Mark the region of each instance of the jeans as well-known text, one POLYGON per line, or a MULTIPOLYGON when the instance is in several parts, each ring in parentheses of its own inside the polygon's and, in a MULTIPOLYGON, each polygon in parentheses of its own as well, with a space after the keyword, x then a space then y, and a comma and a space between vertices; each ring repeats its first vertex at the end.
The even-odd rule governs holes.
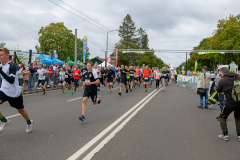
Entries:
MULTIPOLYGON (((205 98, 205 107, 209 106, 208 105, 208 90, 210 89, 206 88, 208 89, 203 89, 206 91, 206 95, 204 96, 205 98)), ((200 106, 203 107, 203 96, 200 96, 200 106)))
POLYGON ((74 79, 75 91, 77 86, 78 85, 79 79, 74 79))
POLYGON ((33 80, 33 76, 31 74, 29 77, 28 85, 28 89, 32 89, 33 87, 32 86, 33 80))

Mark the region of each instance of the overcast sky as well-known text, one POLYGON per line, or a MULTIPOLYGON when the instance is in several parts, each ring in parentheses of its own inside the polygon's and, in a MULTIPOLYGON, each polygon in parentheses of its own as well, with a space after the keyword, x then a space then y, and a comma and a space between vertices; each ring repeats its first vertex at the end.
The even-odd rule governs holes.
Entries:
MULTIPOLYGON (((211 36, 216 27, 218 19, 222 19, 227 17, 231 14, 235 15, 240 14, 239 8, 240 4, 240 0, 167 0, 123 0, 119 1, 113 0, 62 0, 104 26, 112 30, 118 29, 126 14, 130 14, 137 28, 141 27, 146 30, 149 37, 149 47, 155 49, 177 50, 178 49, 184 50, 191 49, 199 44, 202 39, 211 36)), ((39 45, 38 40, 38 32, 42 26, 46 26, 52 22, 64 22, 65 26, 71 30, 78 29, 78 37, 82 38, 88 36, 88 44, 91 54, 90 58, 97 56, 104 58, 104 53, 100 50, 106 48, 106 32, 90 24, 47 0, 0 0, 1 8, 0 18, 1 22, 0 33, 0 42, 5 42, 8 49, 16 49, 19 44, 18 49, 25 51, 32 49, 35 53, 35 45, 39 45)), ((185 54, 167 53, 154 53, 159 57, 172 66, 179 66, 185 59, 185 54)), ((71 11, 79 16, 100 27, 102 27, 71 8, 65 4, 58 0, 51 0, 59 5, 71 11)), ((109 34, 109 49, 114 48, 114 44, 119 41, 116 31, 114 36, 109 34)))

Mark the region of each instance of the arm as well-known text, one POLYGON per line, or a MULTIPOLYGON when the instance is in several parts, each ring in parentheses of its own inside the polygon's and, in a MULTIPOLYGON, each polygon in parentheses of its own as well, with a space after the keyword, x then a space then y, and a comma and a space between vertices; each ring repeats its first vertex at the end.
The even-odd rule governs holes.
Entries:
POLYGON ((223 92, 223 89, 222 80, 223 79, 219 80, 217 88, 217 92, 219 93, 223 92))
POLYGON ((4 79, 5 78, 10 84, 13 84, 15 80, 15 76, 17 71, 17 68, 13 66, 10 66, 9 71, 9 76, 2 71, 2 65, 0 65, 0 73, 4 79))

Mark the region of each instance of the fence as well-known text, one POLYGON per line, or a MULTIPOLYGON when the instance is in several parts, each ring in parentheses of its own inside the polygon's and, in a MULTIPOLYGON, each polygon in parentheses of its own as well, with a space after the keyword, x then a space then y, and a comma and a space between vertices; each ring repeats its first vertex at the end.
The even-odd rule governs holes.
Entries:
POLYGON ((185 86, 183 87, 188 86, 190 87, 196 91, 197 89, 198 80, 198 76, 192 76, 178 75, 177 78, 177 80, 179 84, 185 86))

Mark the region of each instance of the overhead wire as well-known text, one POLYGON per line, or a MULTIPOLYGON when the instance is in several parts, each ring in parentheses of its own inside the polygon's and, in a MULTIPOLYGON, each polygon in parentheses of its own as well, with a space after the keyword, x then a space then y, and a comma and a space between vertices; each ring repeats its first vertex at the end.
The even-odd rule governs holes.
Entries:
MULTIPOLYGON (((94 26, 100 29, 105 32, 109 32, 108 31, 92 23, 87 20, 72 12, 61 6, 54 2, 50 0, 47 0, 50 2, 56 5, 70 13, 85 21, 94 26)), ((114 34, 108 33, 116 37, 118 36, 113 35, 114 34)), ((106 28, 105 26, 104 28, 106 28)))

